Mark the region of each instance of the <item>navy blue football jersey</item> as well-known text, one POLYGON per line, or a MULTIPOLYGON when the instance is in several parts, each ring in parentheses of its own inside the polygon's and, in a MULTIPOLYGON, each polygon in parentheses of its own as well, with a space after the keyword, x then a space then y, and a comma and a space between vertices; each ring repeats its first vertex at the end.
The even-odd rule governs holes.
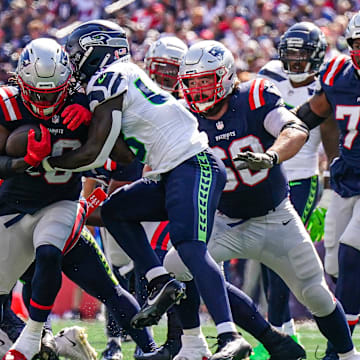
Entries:
MULTIPOLYGON (((81 180, 82 173, 75 173, 68 171, 57 171, 55 172, 27 172, 15 176, 5 180, 0 188, 0 215, 16 213, 28 213, 32 214, 44 207, 57 201, 64 200, 77 200, 80 194, 82 185, 81 180)), ((42 120, 32 115, 24 105, 17 87, 4 86, 0 88, 0 125, 11 131, 22 125, 34 123, 38 124, 42 124, 49 129, 51 135, 52 149, 52 155, 56 156, 79 147, 86 141, 88 128, 84 124, 74 131, 69 130, 62 123, 61 110, 49 120, 42 120)), ((73 103, 78 103, 88 108, 88 101, 86 95, 82 94, 74 94, 66 100, 63 108, 73 103)))
POLYGON ((360 137, 359 133, 360 127, 360 79, 353 66, 351 60, 348 56, 340 55, 328 62, 320 74, 321 89, 317 92, 324 92, 331 106, 340 131, 340 159, 337 160, 336 166, 331 166, 331 176, 332 186, 336 192, 345 197, 352 196, 360 194, 360 137))
POLYGON ((272 168, 259 171, 252 171, 248 169, 236 170, 236 164, 232 159, 239 151, 265 152, 273 143, 275 138, 265 130, 263 123, 267 113, 279 106, 284 106, 282 99, 278 91, 269 81, 262 79, 257 79, 239 85, 230 98, 228 110, 219 120, 209 120, 198 114, 199 130, 207 132, 209 143, 215 154, 219 156, 225 164, 227 172, 227 183, 220 199, 219 210, 229 217, 246 219, 252 217, 260 216, 275 208, 288 194, 288 188, 287 181, 281 166, 277 165, 272 168))

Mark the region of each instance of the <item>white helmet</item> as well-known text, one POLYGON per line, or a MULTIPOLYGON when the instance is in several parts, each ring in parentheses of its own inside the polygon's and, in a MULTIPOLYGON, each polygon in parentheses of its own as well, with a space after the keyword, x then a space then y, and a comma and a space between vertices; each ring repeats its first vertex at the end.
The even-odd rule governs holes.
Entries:
POLYGON ((231 93, 235 85, 236 75, 234 58, 231 52, 220 42, 209 40, 198 42, 191 46, 180 64, 179 77, 180 83, 180 87, 184 93, 184 96, 191 109, 195 112, 204 112, 211 108, 231 93), (210 85, 202 86, 189 86, 189 81, 205 77, 212 78, 214 82, 210 85), (204 93, 213 90, 210 96, 204 93))
POLYGON ((188 49, 187 45, 180 39, 174 36, 166 36, 160 38, 149 47, 144 59, 147 72, 151 79, 157 83, 161 88, 169 92, 176 91, 177 79, 180 62, 188 49))
POLYGON ((360 50, 353 50, 353 41, 360 38, 360 11, 354 15, 349 22, 347 28, 345 32, 345 38, 350 48, 350 54, 352 59, 353 65, 359 72, 360 68, 360 50))
POLYGON ((23 50, 18 61, 16 72, 17 81, 19 85, 22 98, 25 105, 34 116, 44 119, 48 119, 55 115, 61 108, 68 94, 68 88, 72 74, 72 70, 68 55, 60 45, 55 40, 48 38, 39 38, 30 42, 23 50))

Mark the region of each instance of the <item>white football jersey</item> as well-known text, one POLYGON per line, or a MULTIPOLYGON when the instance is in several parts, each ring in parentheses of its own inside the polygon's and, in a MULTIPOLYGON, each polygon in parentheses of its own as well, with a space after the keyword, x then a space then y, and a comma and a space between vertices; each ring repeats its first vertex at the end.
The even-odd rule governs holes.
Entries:
MULTIPOLYGON (((281 60, 273 60, 266 64, 260 71, 258 75, 260 77, 266 78, 273 82, 279 90, 285 103, 286 107, 290 109, 302 104, 308 100, 314 93, 317 84, 317 80, 306 86, 295 88, 292 85, 287 75, 283 70, 283 66, 281 60)), ((289 181, 300 179, 308 178, 319 173, 318 162, 318 152, 321 139, 320 132, 320 128, 317 127, 310 131, 310 136, 308 140, 299 152, 292 158, 284 162, 283 163, 289 181)))
POLYGON ((205 132, 199 132, 197 120, 191 113, 178 103, 176 99, 160 88, 150 79, 146 73, 135 64, 117 61, 102 71, 93 76, 88 85, 86 90, 90 100, 90 108, 93 112, 98 105, 123 93, 123 100, 121 126, 121 130, 128 145, 141 161, 149 165, 153 170, 145 175, 156 179, 161 174, 169 171, 191 157, 208 148, 208 138, 205 132))

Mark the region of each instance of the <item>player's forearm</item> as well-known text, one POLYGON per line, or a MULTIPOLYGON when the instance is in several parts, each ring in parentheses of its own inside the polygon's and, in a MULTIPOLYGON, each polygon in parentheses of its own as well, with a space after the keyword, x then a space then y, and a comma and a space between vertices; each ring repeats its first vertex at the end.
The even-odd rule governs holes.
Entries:
POLYGON ((305 143, 307 139, 307 134, 304 132, 293 128, 289 128, 282 131, 279 136, 271 147, 267 151, 272 150, 270 151, 275 151, 278 155, 280 163, 289 159, 295 155, 302 147, 305 143))
POLYGON ((2 179, 6 179, 11 177, 25 172, 30 166, 25 162, 23 158, 14 158, 7 156, 4 155, 0 156, 0 178, 2 179))

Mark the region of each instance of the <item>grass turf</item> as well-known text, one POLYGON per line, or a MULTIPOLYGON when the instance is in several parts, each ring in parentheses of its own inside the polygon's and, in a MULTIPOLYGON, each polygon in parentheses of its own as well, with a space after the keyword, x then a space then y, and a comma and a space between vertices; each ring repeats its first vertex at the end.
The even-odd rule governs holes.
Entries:
MULTIPOLYGON (((308 360, 312 360, 321 359, 325 353, 326 345, 326 339, 321 335, 314 322, 308 321, 310 322, 297 323, 297 330, 300 335, 301 341, 306 350, 308 360)), ((86 328, 88 335, 88 340, 98 353, 98 358, 101 359, 101 352, 105 349, 106 339, 104 329, 104 323, 99 321, 65 321, 59 320, 53 322, 53 327, 54 333, 67 326, 78 325, 86 328)), ((153 327, 155 340, 160 345, 166 340, 166 326, 160 323, 160 325, 153 327)), ((124 356, 124 360, 128 360, 133 359, 133 353, 136 345, 132 342, 123 342, 122 347, 124 356)), ((206 336, 216 336, 216 330, 214 326, 210 325, 206 325, 202 327, 203 331, 206 336)), ((360 349, 360 330, 356 330, 353 337, 355 345, 360 349)), ((256 346, 257 341, 249 335, 244 332, 244 337, 254 346, 256 346)), ((208 339, 209 346, 215 345, 215 339, 208 339)), ((210 348, 211 351, 215 351, 216 346, 210 348)))

